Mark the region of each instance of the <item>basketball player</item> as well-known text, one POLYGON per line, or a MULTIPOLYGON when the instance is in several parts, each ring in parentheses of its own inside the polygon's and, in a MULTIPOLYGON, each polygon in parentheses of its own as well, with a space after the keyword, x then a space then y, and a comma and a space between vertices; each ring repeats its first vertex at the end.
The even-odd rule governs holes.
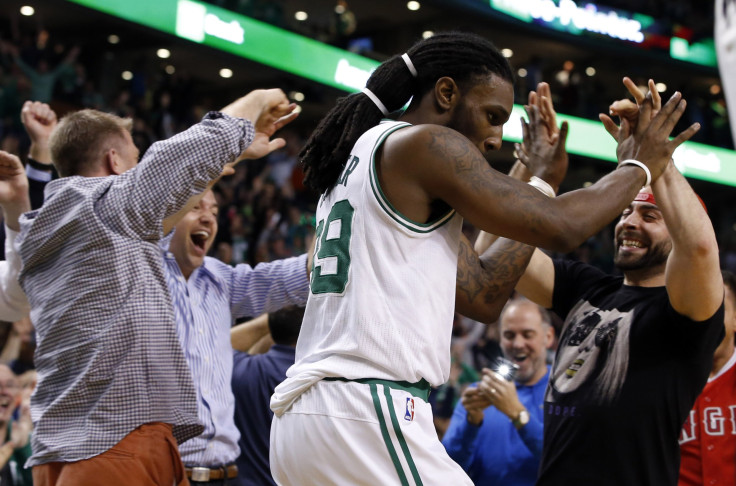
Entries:
POLYGON ((567 125, 555 140, 547 137, 536 106, 529 106, 530 123, 524 127, 530 148, 534 188, 499 173, 489 166, 484 155, 500 147, 504 123, 509 119, 513 103, 513 75, 506 59, 485 39, 466 33, 445 33, 419 42, 406 53, 384 62, 373 72, 363 92, 343 98, 320 124, 300 153, 309 185, 323 193, 317 209, 317 243, 307 311, 296 350, 296 362, 272 397, 271 468, 277 484, 471 485, 470 479, 447 455, 435 432, 427 397, 430 386, 444 383, 449 375, 451 322, 455 307, 464 314, 487 321, 495 319, 509 294, 519 262, 502 259, 481 261, 460 235, 463 217, 481 228, 522 241, 560 250, 573 248, 617 216, 651 176, 657 178, 677 146, 698 130, 694 125, 670 142, 668 137, 685 106, 677 93, 654 119, 642 124, 619 145, 620 168, 586 189, 552 199, 568 165, 564 149, 567 125), (380 120, 412 100, 407 110, 396 120, 380 120))

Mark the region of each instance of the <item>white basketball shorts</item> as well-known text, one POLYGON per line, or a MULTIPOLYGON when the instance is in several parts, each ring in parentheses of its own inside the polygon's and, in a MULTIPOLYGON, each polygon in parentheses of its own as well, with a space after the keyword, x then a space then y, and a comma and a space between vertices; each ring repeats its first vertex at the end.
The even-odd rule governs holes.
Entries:
POLYGON ((270 464, 274 480, 281 486, 327 485, 438 486, 472 486, 472 482, 463 470, 449 457, 437 436, 433 423, 431 407, 427 400, 429 385, 417 386, 406 383, 382 380, 332 381, 326 379, 318 382, 301 395, 281 417, 275 416, 271 427, 270 450, 270 464))

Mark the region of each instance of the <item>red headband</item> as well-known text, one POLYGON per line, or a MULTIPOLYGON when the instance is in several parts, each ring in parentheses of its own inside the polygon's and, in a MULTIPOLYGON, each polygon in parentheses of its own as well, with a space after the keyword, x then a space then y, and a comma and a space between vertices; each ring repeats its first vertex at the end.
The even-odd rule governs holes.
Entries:
MULTIPOLYGON (((634 201, 646 202, 656 206, 656 201, 654 195, 651 193, 643 192, 639 192, 635 197, 634 201)), ((696 196, 707 213, 707 208, 703 200, 696 193, 696 196)))
POLYGON ((656 202, 653 194, 651 193, 643 192, 639 192, 636 196, 634 200, 635 201, 640 201, 649 203, 656 206, 656 202))

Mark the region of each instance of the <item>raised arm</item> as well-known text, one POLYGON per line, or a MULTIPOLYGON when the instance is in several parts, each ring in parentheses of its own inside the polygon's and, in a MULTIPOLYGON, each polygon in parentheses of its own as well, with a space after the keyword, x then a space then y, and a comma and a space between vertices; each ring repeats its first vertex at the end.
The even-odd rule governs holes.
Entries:
POLYGON ((17 156, 4 151, 0 151, 0 205, 2 209, 5 223, 8 228, 16 232, 20 231, 18 219, 21 214, 30 210, 30 204, 28 194, 28 182, 23 165, 17 156))
MULTIPOLYGON (((444 201, 476 226, 486 231, 537 246, 556 250, 569 251, 600 230, 618 215, 629 204, 646 180, 645 173, 641 168, 625 164, 586 189, 569 192, 551 201, 534 188, 501 174, 490 167, 478 149, 463 136, 451 129, 434 125, 421 125, 398 131, 387 140, 383 156, 389 155, 391 159, 405 161, 396 171, 401 181, 406 183, 406 191, 413 191, 416 185, 432 201, 444 201)), ((626 136, 619 146, 619 160, 636 159, 646 163, 655 179, 664 170, 675 148, 699 130, 697 125, 692 126, 670 141, 669 135, 685 109, 685 104, 676 92, 653 120, 640 124, 626 136)))
MULTIPOLYGON (((133 237, 156 240, 162 235, 165 219, 181 215, 180 210, 194 197, 202 193, 210 182, 220 176, 225 166, 243 158, 262 156, 283 145, 283 140, 269 140, 276 129, 293 118, 290 114, 294 107, 288 100, 281 90, 256 90, 222 109, 221 113, 208 116, 200 123, 170 139, 153 144, 146 153, 138 166, 118 176, 98 206, 111 228, 133 237)), ((168 220, 167 229, 175 224, 175 220, 168 220)))
POLYGON ((250 349, 263 338, 270 335, 268 324, 268 314, 265 313, 257 317, 232 327, 230 332, 231 338, 231 344, 234 349, 243 352, 249 352, 250 349))
MULTIPOLYGON (((676 311, 697 321, 704 320, 712 316, 723 301, 723 283, 719 265, 718 247, 712 224, 699 200, 685 178, 671 161, 662 176, 652 184, 651 188, 672 240, 672 250, 667 261, 665 275, 666 286, 671 304, 676 311)), ((630 79, 625 78, 624 83, 636 101, 636 105, 626 100, 620 100, 611 105, 611 113, 619 116, 633 126, 639 123, 639 115, 636 107, 646 102, 646 96, 630 79)), ((655 114, 661 104, 654 82, 649 80, 649 93, 655 114)), ((611 133, 616 139, 615 130, 607 116, 600 117, 611 133)))
MULTIPOLYGON (((506 238, 501 238, 481 230, 473 250, 465 238, 462 239, 459 253, 456 292, 456 308, 458 312, 479 321, 489 323, 495 321, 520 278, 525 275, 535 247, 506 238)), ((551 185, 555 193, 566 174, 569 163, 565 147, 568 125, 563 123, 561 130, 556 124, 556 115, 551 102, 551 94, 547 83, 540 83, 536 92, 532 91, 529 96, 529 105, 525 107, 529 116, 529 124, 522 120, 524 137, 523 145, 517 145, 516 152, 518 159, 510 171, 509 177, 527 183, 532 176, 540 178, 551 185)))
POLYGON ((21 112, 21 119, 27 133, 31 141, 31 145, 29 151, 29 157, 42 164, 47 165, 51 169, 52 160, 49 145, 49 140, 51 133, 57 124, 57 118, 56 113, 52 110, 48 104, 35 101, 26 101, 23 106, 21 112))
POLYGON ((163 234, 168 234, 182 218, 188 212, 197 205, 205 192, 213 187, 220 178, 234 173, 234 165, 243 160, 260 158, 285 146, 285 140, 281 138, 271 138, 277 131, 297 117, 298 113, 294 111, 296 105, 287 103, 279 90, 257 90, 239 99, 222 109, 221 112, 234 117, 238 117, 253 121, 255 132, 252 140, 244 152, 233 161, 225 165, 219 176, 208 183, 204 191, 191 197, 180 210, 164 219, 163 224, 163 234))
POLYGON ((671 305, 676 311, 696 321, 702 321, 712 316, 723 301, 724 289, 719 263, 719 251, 713 227, 708 215, 687 181, 671 162, 664 174, 651 187, 658 206, 661 211, 672 240, 672 250, 667 261, 665 275, 666 286, 671 305))
POLYGON ((0 320, 13 322, 21 319, 30 311, 27 300, 17 280, 21 267, 20 255, 15 251, 14 242, 20 229, 18 219, 21 214, 30 210, 30 203, 28 195, 28 183, 23 166, 18 157, 0 150, 0 205, 2 209, 6 227, 7 238, 5 247, 6 253, 6 261, 0 263, 0 320))

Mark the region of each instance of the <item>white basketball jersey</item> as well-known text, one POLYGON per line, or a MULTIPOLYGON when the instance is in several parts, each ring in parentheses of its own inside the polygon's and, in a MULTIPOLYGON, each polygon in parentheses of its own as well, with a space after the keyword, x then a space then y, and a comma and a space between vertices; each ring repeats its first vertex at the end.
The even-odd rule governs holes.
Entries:
POLYGON ((287 373, 289 379, 314 382, 317 377, 372 378, 414 382, 424 379, 435 387, 443 383, 449 378, 451 333, 455 301, 457 262, 462 219, 453 209, 435 221, 425 224, 410 221, 396 210, 384 196, 377 178, 375 155, 384 141, 392 132, 410 125, 401 122, 385 121, 363 134, 356 143, 347 163, 334 188, 321 198, 317 211, 316 248, 307 307, 296 350, 296 362, 287 373))
POLYGON ((720 76, 726 98, 734 143, 736 143, 736 23, 736 0, 715 0, 715 40, 720 76))

